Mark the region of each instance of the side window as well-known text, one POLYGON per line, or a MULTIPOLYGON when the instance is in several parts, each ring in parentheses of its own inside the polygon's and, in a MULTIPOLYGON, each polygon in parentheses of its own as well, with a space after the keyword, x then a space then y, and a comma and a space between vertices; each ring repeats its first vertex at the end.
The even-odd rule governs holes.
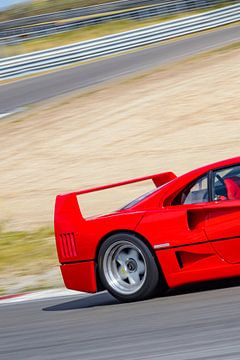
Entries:
POLYGON ((205 175, 204 176, 200 178, 196 181, 192 183, 181 192, 174 200, 172 204, 173 205, 194 204, 200 203, 207 202, 209 201, 208 188, 208 177, 209 176, 205 175))
POLYGON ((240 165, 223 169, 213 172, 213 198, 215 201, 224 200, 240 200, 240 165))

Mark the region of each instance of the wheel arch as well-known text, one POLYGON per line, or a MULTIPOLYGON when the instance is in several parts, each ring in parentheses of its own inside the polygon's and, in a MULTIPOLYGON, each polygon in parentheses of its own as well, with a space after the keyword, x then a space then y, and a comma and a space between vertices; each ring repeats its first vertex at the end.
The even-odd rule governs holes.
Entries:
POLYGON ((165 276, 160 263, 153 248, 150 243, 143 235, 136 231, 127 229, 119 229, 110 232, 104 235, 100 240, 96 249, 95 259, 96 267, 96 276, 99 289, 103 289, 103 285, 101 283, 99 274, 98 263, 98 257, 100 249, 102 245, 110 236, 118 234, 124 234, 133 235, 135 236, 145 244, 151 252, 153 256, 156 263, 158 270, 160 278, 161 277, 165 284, 166 287, 168 285, 167 284, 165 276))

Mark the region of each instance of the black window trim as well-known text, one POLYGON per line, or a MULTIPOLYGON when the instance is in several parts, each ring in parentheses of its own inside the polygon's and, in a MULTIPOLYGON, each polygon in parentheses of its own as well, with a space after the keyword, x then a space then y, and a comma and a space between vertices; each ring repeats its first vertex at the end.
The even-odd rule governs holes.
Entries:
POLYGON ((208 173, 208 198, 209 198, 208 202, 213 202, 214 200, 214 174, 213 170, 210 170, 208 173))
POLYGON ((209 171, 208 178, 208 184, 209 198, 209 202, 214 202, 214 187, 215 173, 221 171, 225 169, 232 168, 234 168, 240 166, 240 163, 235 164, 223 166, 223 167, 213 169, 209 171))
MULTIPOLYGON (((205 176, 207 177, 208 198, 208 199, 209 200, 203 203, 207 203, 214 202, 214 180, 215 178, 214 173, 221 171, 225 169, 232 168, 239 166, 240 166, 240 163, 231 164, 221 167, 210 170, 207 172, 201 175, 195 179, 181 190, 178 193, 171 202, 171 205, 169 206, 175 206, 182 205, 180 206, 189 205, 189 204, 182 204, 174 205, 173 203, 177 196, 189 186, 191 186, 199 180, 205 176)), ((194 205, 195 204, 190 204, 192 205, 194 205)))

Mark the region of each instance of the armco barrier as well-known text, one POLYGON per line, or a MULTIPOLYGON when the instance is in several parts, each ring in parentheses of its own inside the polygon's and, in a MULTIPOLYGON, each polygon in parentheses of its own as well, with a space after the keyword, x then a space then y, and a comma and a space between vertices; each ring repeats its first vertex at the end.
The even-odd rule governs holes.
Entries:
MULTIPOLYGON (((53 21, 72 19, 76 18, 83 17, 95 16, 101 14, 107 14, 134 9, 145 8, 154 6, 159 5, 166 9, 170 6, 172 6, 176 8, 180 7, 184 7, 185 10, 193 8, 205 7, 223 3, 226 0, 129 0, 119 0, 117 1, 113 1, 106 3, 67 10, 60 11, 53 13, 47 13, 39 15, 31 16, 5 21, 0 22, 0 31, 8 29, 12 29, 18 27, 23 27, 31 25, 35 25, 53 21)), ((235 4, 238 0, 230 0, 235 4)))
POLYGON ((116 34, 74 44, 17 56, 6 58, 0 61, 0 80, 8 79, 47 70, 74 63, 88 60, 132 49, 138 47, 158 42, 164 40, 200 31, 209 29, 239 21, 240 19, 240 4, 239 4, 212 11, 199 15, 191 16, 177 20, 171 21, 126 32, 116 34))
MULTIPOLYGON (((24 19, 18 19, 14 21, 0 24, 0 38, 5 44, 9 44, 17 42, 22 42, 41 37, 47 36, 53 34, 65 32, 82 28, 82 27, 91 26, 104 23, 111 21, 124 20, 137 20, 151 18, 156 16, 161 17, 186 11, 190 11, 203 8, 207 8, 217 4, 221 4, 223 0, 213 0, 209 1, 205 0, 173 0, 169 1, 165 0, 155 5, 149 5, 144 8, 130 9, 130 10, 114 13, 109 13, 102 15, 97 14, 93 17, 86 17, 78 19, 79 15, 73 16, 71 20, 63 23, 56 21, 52 21, 48 22, 48 18, 54 16, 54 14, 46 14, 44 19, 43 15, 36 17, 31 17, 34 19, 42 19, 41 23, 36 23, 31 26, 24 25, 24 19), (22 22, 22 25, 15 25, 22 22), (5 25, 5 29, 1 29, 5 25), (10 26, 6 27, 7 23, 10 26)), ((79 9, 71 10, 72 14, 83 11, 85 8, 79 9)), ((31 20, 25 17, 25 23, 31 20)), ((59 13, 55 13, 55 17, 57 17, 59 13)), ((68 12, 63 12, 67 16, 68 12)))
MULTIPOLYGON (((94 16, 94 15, 120 11, 144 6, 155 5, 159 4, 160 1, 164 3, 172 0, 120 0, 116 1, 111 1, 106 3, 102 3, 97 5, 92 5, 84 7, 76 8, 38 15, 32 16, 23 17, 15 19, 4 21, 0 23, 0 30, 3 30, 11 28, 32 25, 40 24, 45 22, 63 20, 74 18, 83 17, 94 16)), ((188 0, 177 0, 180 1, 190 1, 188 0)), ((208 2, 211 0, 205 0, 208 2)))

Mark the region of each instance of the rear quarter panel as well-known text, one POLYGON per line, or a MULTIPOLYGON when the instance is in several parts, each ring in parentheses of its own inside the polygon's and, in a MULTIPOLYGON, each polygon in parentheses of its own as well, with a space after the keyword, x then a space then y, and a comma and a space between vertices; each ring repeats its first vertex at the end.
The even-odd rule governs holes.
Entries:
POLYGON ((80 261, 94 260, 97 254, 97 250, 101 240, 109 234, 119 231, 134 231, 145 213, 142 211, 131 212, 127 211, 123 211, 94 218, 84 219, 81 214, 76 196, 72 195, 66 195, 62 196, 58 196, 56 200, 55 215, 55 232, 58 255, 60 263, 66 263, 80 261))

